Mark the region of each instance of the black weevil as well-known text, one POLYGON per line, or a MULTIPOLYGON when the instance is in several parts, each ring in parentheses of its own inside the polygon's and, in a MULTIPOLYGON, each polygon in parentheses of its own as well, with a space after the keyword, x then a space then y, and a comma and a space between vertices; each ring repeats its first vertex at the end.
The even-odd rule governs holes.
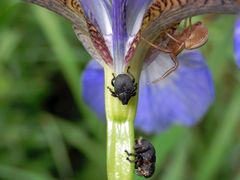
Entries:
POLYGON ((126 149, 125 152, 126 152, 129 157, 128 156, 127 159, 130 163, 131 162, 135 163, 136 174, 140 176, 145 176, 143 177, 148 178, 152 176, 155 170, 155 164, 156 160, 155 149, 153 145, 148 141, 144 139, 140 138, 135 140, 135 148, 134 146, 135 153, 129 153, 126 149), (134 156, 135 158, 136 159, 132 160, 129 158, 130 156, 134 156))
POLYGON ((118 97, 118 98, 122 103, 123 105, 127 105, 131 97, 136 95, 137 85, 137 83, 135 83, 135 79, 133 75, 129 72, 130 66, 128 66, 127 73, 121 74, 120 74, 115 77, 114 73, 113 76, 113 78, 111 82, 111 83, 114 88, 114 92, 110 87, 106 87, 110 90, 112 96, 114 97, 118 97))

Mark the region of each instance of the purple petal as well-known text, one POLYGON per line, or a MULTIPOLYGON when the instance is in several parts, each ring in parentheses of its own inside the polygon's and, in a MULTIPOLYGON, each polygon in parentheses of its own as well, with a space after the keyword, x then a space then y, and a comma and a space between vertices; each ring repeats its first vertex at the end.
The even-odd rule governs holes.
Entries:
POLYGON ((105 0, 79 0, 84 10, 85 14, 92 23, 97 27, 99 27, 102 34, 107 35, 112 33, 111 20, 110 14, 109 3, 105 0))
POLYGON ((196 51, 192 52, 186 52, 178 57, 179 61, 179 66, 178 70, 171 74, 165 79, 155 84, 149 84, 141 87, 140 89, 138 110, 136 119, 135 124, 138 128, 148 133, 159 132, 165 129, 174 123, 183 125, 188 126, 194 125, 205 113, 208 109, 212 102, 214 98, 214 89, 212 80, 211 75, 202 55, 199 52, 196 51))
POLYGON ((117 74, 121 73, 123 70, 124 59, 125 51, 125 46, 127 38, 126 21, 126 0, 116 0, 112 1, 112 11, 113 31, 113 53, 114 59, 113 57, 113 62, 114 68, 117 74))
POLYGON ((238 18, 237 19, 235 24, 234 39, 234 50, 236 62, 239 68, 240 68, 240 17, 238 18))
POLYGON ((102 66, 98 64, 94 59, 93 61, 91 61, 85 69, 82 75, 81 82, 82 80, 82 95, 85 102, 96 114, 100 119, 105 119, 105 114, 104 91, 104 72, 102 66))

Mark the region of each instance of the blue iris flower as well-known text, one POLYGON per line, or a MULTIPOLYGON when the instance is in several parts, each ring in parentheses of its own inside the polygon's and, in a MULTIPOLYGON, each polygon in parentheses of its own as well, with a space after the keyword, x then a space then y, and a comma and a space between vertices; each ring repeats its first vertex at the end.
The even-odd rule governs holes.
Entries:
MULTIPOLYGON (((176 71, 160 82, 151 84, 147 84, 141 81, 140 79, 141 85, 138 105, 138 109, 135 122, 135 127, 147 133, 159 132, 169 127, 173 124, 181 124, 185 126, 191 126, 196 124, 208 110, 214 99, 214 87, 211 74, 205 62, 204 58, 199 51, 190 51, 182 53, 178 58, 180 65, 176 71)), ((85 70, 82 77, 83 88, 83 96, 86 103, 97 115, 101 119, 105 119, 104 102, 104 92, 103 90, 104 86, 103 69, 95 61, 91 61, 85 70), (97 94, 94 87, 98 89, 97 94)), ((238 17, 235 24, 234 37, 234 54, 237 65, 240 69, 240 17, 238 17)))
MULTIPOLYGON (((85 101, 96 113, 100 119, 105 119, 104 100, 104 93, 111 93, 108 91, 104 91, 104 72, 109 71, 107 75, 125 73, 128 66, 131 66, 131 72, 139 85, 139 99, 135 123, 137 128, 148 133, 159 132, 167 128, 173 124, 182 124, 186 126, 191 126, 197 123, 209 108, 214 98, 214 89, 211 75, 202 55, 199 51, 188 51, 184 52, 177 57, 179 61, 179 68, 164 79, 156 83, 148 83, 157 79, 166 73, 173 65, 173 60, 151 46, 141 39, 143 36, 146 40, 165 46, 164 42, 160 35, 160 31, 166 30, 165 26, 169 28, 166 24, 162 24, 161 17, 170 17, 168 13, 178 12, 182 8, 189 9, 177 2, 167 1, 163 3, 159 1, 149 0, 75 0, 70 3, 64 2, 60 0, 24 0, 47 8, 64 16, 72 22, 75 33, 86 49, 95 60, 90 62, 83 73, 82 79, 83 87, 83 97, 85 101)), ((236 23, 234 43, 235 47, 235 55, 238 66, 240 67, 240 20, 238 19, 236 23)), ((214 3, 204 3, 207 7, 201 6, 205 13, 215 12, 214 3)), ((239 1, 235 1, 228 4, 239 6, 239 1)), ((188 11, 192 15, 202 14, 202 10, 195 14, 195 13, 188 11)), ((186 7, 193 5, 186 0, 186 7)), ((137 102, 136 97, 132 97, 132 102, 137 102)), ((232 9, 231 13, 237 11, 237 9, 232 9)), ((201 2, 195 1, 196 5, 201 2)), ((220 7, 216 12, 221 11, 220 7)), ((215 4, 219 4, 216 0, 215 4)), ((225 6, 223 2, 221 6, 225 6)))

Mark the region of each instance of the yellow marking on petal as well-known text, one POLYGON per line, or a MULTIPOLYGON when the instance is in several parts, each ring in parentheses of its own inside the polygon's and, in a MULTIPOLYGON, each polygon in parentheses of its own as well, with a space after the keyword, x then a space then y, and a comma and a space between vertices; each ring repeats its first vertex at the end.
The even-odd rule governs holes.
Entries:
POLYGON ((161 14, 167 11, 169 11, 175 8, 180 6, 184 6, 185 3, 186 5, 186 0, 155 0, 151 5, 145 15, 143 19, 143 21, 142 25, 141 30, 143 30, 156 20, 161 14))
POLYGON ((66 5, 72 10, 78 14, 82 17, 84 16, 84 12, 81 6, 77 0, 63 0, 66 5))

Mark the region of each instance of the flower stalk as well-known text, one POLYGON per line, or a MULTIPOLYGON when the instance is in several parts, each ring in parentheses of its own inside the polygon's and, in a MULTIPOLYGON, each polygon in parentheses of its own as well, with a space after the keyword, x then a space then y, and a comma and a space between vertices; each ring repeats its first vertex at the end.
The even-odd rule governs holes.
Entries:
POLYGON ((137 96, 131 98, 131 99, 127 105, 122 105, 121 101, 117 98, 112 96, 110 92, 107 87, 113 88, 111 84, 112 76, 113 71, 109 67, 105 66, 105 105, 107 121, 107 168, 108 180, 112 180, 121 179, 129 180, 133 179, 134 163, 130 163, 130 162, 126 160, 127 156, 125 149, 129 152, 133 152, 134 142, 134 120, 136 112, 137 106, 137 96))
POLYGON ((135 152, 133 148, 135 144, 134 141, 134 122, 136 114, 137 109, 139 86, 139 80, 143 62, 142 57, 145 57, 149 47, 147 44, 143 43, 144 44, 139 44, 138 48, 135 54, 132 58, 130 65, 130 71, 133 75, 136 83, 138 83, 137 95, 131 98, 127 105, 122 105, 121 101, 117 98, 112 96, 108 88, 107 87, 113 88, 111 83, 113 76, 113 70, 109 66, 105 65, 104 70, 105 94, 105 106, 107 125, 107 168, 108 180, 115 180, 120 179, 129 180, 133 179, 134 167, 134 163, 130 163, 127 159, 126 161, 127 155, 125 151, 126 150, 131 153, 135 152))

